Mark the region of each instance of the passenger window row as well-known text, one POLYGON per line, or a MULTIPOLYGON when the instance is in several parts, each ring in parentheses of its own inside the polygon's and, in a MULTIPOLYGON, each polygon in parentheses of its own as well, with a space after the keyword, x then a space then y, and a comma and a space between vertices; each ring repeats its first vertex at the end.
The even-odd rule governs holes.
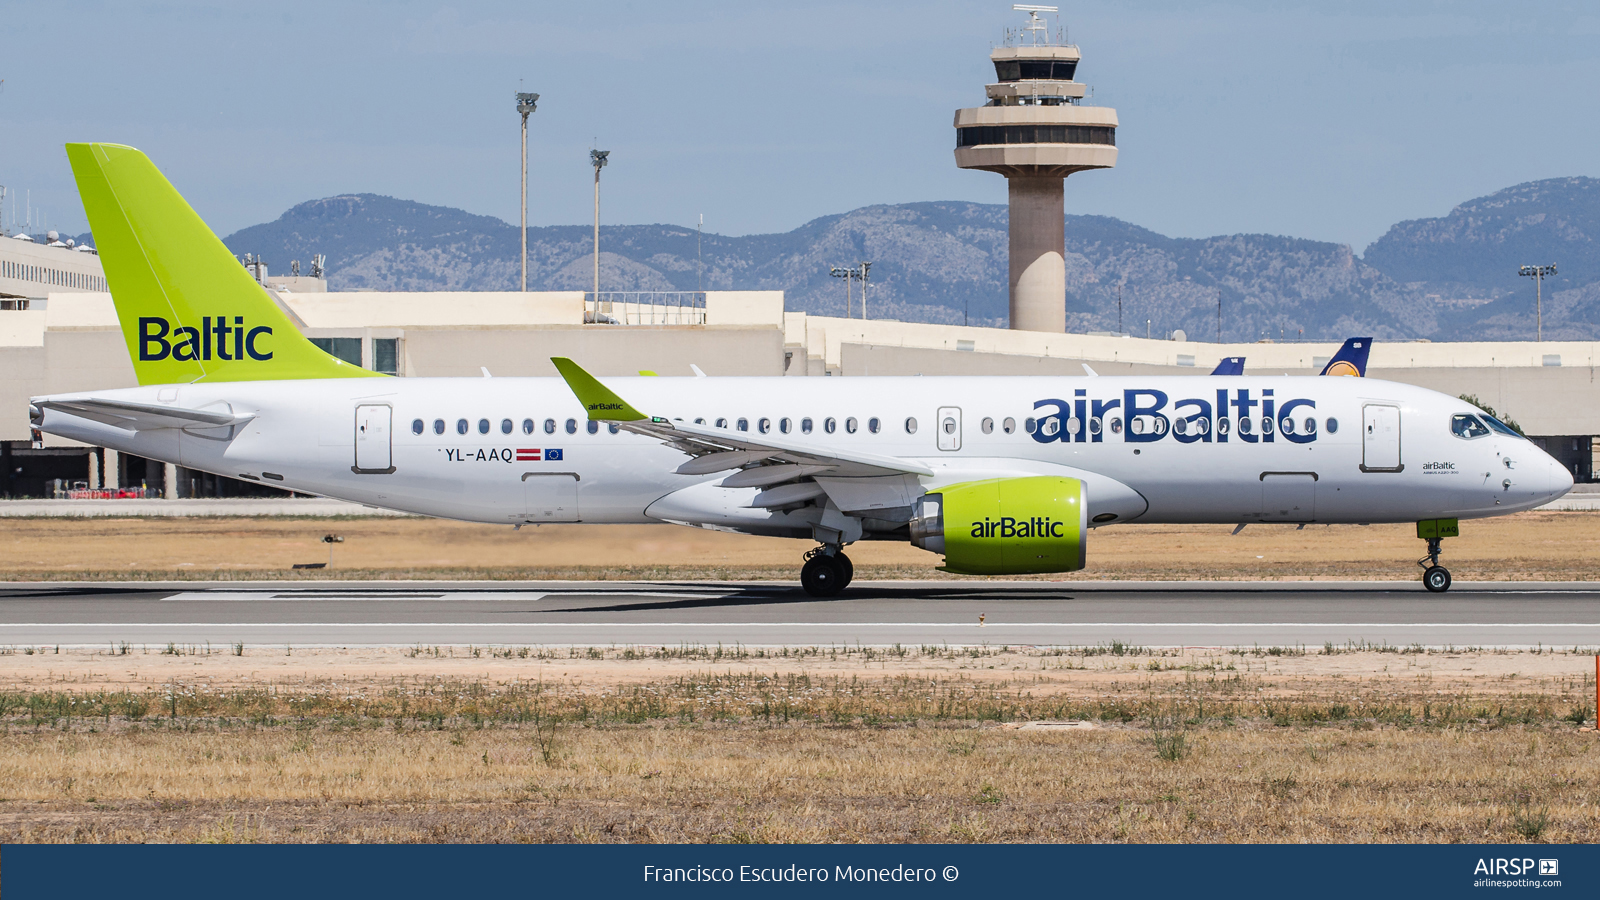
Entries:
MULTIPOLYGON (((1051 437, 1065 429, 1068 435, 1076 437, 1083 431, 1084 423, 1076 417, 1065 418, 1049 417, 1041 421, 1031 417, 1024 420, 1023 427, 1028 434, 1041 433, 1051 437)), ((1275 428, 1285 434, 1316 434, 1319 422, 1310 416, 1299 421, 1287 416, 1277 420, 1262 416, 1259 421, 1259 433, 1272 434, 1275 428)), ((1178 435, 1207 435, 1212 427, 1209 419, 1173 418, 1170 427, 1178 435)), ((1164 434, 1169 426, 1166 418, 1136 416, 1127 424, 1130 432, 1136 434, 1152 433, 1164 434)), ((1215 428, 1218 435, 1226 435, 1235 430, 1241 434, 1251 434, 1256 427, 1256 420, 1245 416, 1235 420, 1224 417, 1216 420, 1215 428)), ((1122 418, 1114 416, 1103 421, 1097 417, 1088 419, 1087 430, 1090 435, 1098 435, 1105 431, 1120 435, 1124 426, 1122 418)), ((1338 433, 1339 425, 1337 418, 1328 417, 1324 422, 1328 434, 1338 433)), ((990 433, 992 420, 984 419, 984 433, 990 433)), ((1006 433, 1010 433, 1011 419, 1006 419, 1006 433)))
MULTIPOLYGON (((544 434, 553 435, 559 430, 556 419, 548 418, 543 420, 542 427, 532 418, 524 418, 520 424, 521 434, 532 435, 541 430, 544 434)), ((468 435, 474 431, 473 423, 464 417, 454 421, 454 431, 460 435, 468 435)), ((475 430, 479 435, 490 435, 494 429, 490 419, 482 417, 476 421, 475 430)), ((498 425, 498 432, 503 435, 512 435, 518 428, 511 418, 503 418, 498 425)), ((436 418, 431 422, 431 430, 436 435, 444 435, 447 431, 446 419, 436 418)), ((418 418, 411 423, 412 434, 423 435, 429 427, 425 420, 418 418)), ((567 418, 562 429, 569 435, 577 433, 579 426, 578 419, 567 418)), ((600 422, 586 420, 585 425, 588 434, 597 434, 600 429, 600 422)), ((616 423, 609 423, 609 433, 616 434, 620 429, 616 423)))

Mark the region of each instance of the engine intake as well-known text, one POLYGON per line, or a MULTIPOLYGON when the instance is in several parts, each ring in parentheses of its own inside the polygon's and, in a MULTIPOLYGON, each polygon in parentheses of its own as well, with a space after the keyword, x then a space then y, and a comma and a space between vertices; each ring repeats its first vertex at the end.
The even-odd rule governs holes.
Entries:
POLYGON ((1085 568, 1089 510, 1083 482, 1073 478, 1041 476, 989 480, 953 485, 925 494, 915 505, 910 525, 911 542, 920 548, 946 555, 942 570, 960 574, 993 575, 1068 572, 1085 568))

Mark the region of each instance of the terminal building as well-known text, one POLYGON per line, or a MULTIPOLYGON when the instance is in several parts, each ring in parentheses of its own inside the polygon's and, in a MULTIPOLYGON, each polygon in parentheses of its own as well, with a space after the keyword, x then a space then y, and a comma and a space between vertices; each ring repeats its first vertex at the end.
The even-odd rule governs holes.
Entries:
MULTIPOLYGON (((1005 175, 1009 182, 1011 330, 828 317, 786 311, 782 292, 329 292, 318 256, 309 275, 271 276, 257 260, 244 260, 266 292, 311 340, 345 361, 399 377, 556 376, 550 356, 567 356, 602 377, 651 371, 663 376, 691 376, 694 365, 710 376, 849 377, 868 375, 1084 375, 1086 364, 1100 374, 1203 375, 1225 357, 1244 357, 1250 374, 1316 375, 1341 341, 1231 344, 1065 333, 1063 181, 1069 174, 1116 165, 1116 111, 1084 104, 1086 87, 1076 80, 1080 50, 1045 31, 1035 15, 991 55, 997 80, 986 87, 987 104, 956 112, 956 164, 1005 175)), ((275 494, 273 488, 156 463, 30 431, 29 396, 135 386, 135 376, 97 255, 50 235, 0 238, 0 492, 7 497, 144 495, 170 498, 275 494)), ((1595 369, 1600 342, 1445 343, 1379 341, 1371 350, 1367 375, 1475 398, 1513 421, 1584 483, 1594 479, 1600 409, 1595 369)))

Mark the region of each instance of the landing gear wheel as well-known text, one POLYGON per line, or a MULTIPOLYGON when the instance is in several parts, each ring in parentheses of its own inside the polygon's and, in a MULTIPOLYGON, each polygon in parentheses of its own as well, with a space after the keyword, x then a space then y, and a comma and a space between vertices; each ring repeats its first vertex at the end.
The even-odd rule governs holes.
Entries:
POLYGON ((1426 589, 1434 593, 1442 593, 1448 590, 1451 584, 1451 576, 1447 569, 1441 566, 1435 565, 1427 568, 1423 574, 1423 582, 1426 589))
POLYGON ((806 593, 814 597, 830 597, 839 593, 848 581, 845 568, 839 564, 833 556, 818 553, 804 563, 801 573, 801 584, 806 593))
POLYGON ((835 554, 833 558, 840 568, 843 574, 843 578, 840 588, 841 590, 849 585, 853 579, 853 563, 844 553, 840 552, 835 554))

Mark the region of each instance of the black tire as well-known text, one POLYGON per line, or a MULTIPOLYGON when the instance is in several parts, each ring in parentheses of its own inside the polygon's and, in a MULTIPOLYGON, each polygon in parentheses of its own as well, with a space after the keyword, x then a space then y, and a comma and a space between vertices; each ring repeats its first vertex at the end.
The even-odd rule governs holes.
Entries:
POLYGON ((805 563, 801 572, 801 584, 806 593, 814 597, 830 597, 836 595, 843 589, 845 581, 843 568, 831 557, 823 554, 818 554, 805 563))
POLYGON ((841 586, 841 590, 849 585, 853 579, 853 563, 844 553, 837 553, 833 558, 841 569, 843 576, 841 586))
POLYGON ((1429 591, 1435 593, 1442 593, 1448 591, 1451 585, 1451 576, 1447 569, 1441 566, 1431 566, 1426 569, 1422 578, 1425 588, 1429 591))

